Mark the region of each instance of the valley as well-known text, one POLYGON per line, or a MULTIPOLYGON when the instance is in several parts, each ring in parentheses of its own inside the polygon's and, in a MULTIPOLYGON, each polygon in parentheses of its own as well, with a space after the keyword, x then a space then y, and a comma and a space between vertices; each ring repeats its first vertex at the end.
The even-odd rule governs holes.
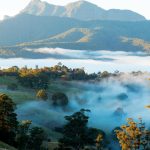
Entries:
POLYGON ((145 0, 134 3, 133 1, 97 0, 69 0, 69 3, 65 0, 58 1, 54 0, 15 0, 11 1, 5 0, 5 2, 0 2, 0 39, 0 149, 11 150, 150 150, 150 119, 149 117, 150 105, 150 23, 148 9, 147 8, 148 4, 145 0))

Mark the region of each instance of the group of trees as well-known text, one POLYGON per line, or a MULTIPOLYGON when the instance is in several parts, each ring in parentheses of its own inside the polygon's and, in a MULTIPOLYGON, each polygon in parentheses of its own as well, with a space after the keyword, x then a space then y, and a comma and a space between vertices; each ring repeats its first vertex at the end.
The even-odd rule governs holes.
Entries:
POLYGON ((38 72, 37 70, 37 72, 33 70, 34 71, 25 72, 27 71, 23 72, 20 72, 17 78, 20 84, 25 87, 33 89, 47 89, 48 87, 49 78, 48 75, 42 72, 38 72))
MULTIPOLYGON (((66 106, 69 102, 68 98, 66 94, 61 92, 57 92, 53 94, 51 98, 51 102, 53 106, 66 106)), ((48 100, 49 97, 47 92, 45 91, 47 90, 42 89, 37 92, 36 97, 40 100, 44 100, 44 101, 48 100)))
POLYGON ((137 124, 132 118, 128 118, 130 119, 127 119, 127 125, 123 125, 119 130, 116 130, 116 134, 122 149, 123 150, 149 150, 150 148, 150 131, 146 129, 145 124, 143 123, 141 118, 139 118, 139 122, 137 124))
MULTIPOLYGON (((10 97, 5 94, 0 94, 0 140, 5 142, 16 147, 20 150, 41 150, 41 146, 44 140, 48 140, 49 138, 41 127, 36 127, 32 125, 32 121, 28 120, 22 121, 17 121, 17 115, 15 112, 15 108, 16 106, 10 97)), ((101 129, 92 128, 88 126, 89 117, 88 114, 90 110, 81 109, 80 111, 73 114, 69 116, 65 116, 65 121, 66 119, 65 125, 58 131, 63 135, 59 140, 59 146, 54 150, 61 150, 72 149, 76 150, 87 149, 92 150, 92 147, 94 147, 98 150, 101 150, 105 148, 109 142, 107 141, 105 133, 101 129)), ((118 139, 118 141, 122 150, 150 150, 150 130, 146 129, 145 125, 140 118, 138 124, 131 118, 127 120, 127 124, 120 127, 115 128, 113 131, 112 139, 118 139)), ((54 95, 54 100, 57 102, 61 95, 65 100, 65 96, 59 93, 58 95, 54 95)), ((149 106, 146 107, 149 108, 149 106)))
MULTIPOLYGON (((55 150, 61 150, 72 149, 79 150, 87 148, 85 149, 91 150, 96 148, 98 150, 102 150, 106 148, 111 149, 111 146, 107 146, 109 145, 109 143, 106 139, 106 137, 105 133, 101 130, 93 128, 90 128, 87 126, 89 117, 85 114, 90 111, 89 110, 81 109, 80 111, 73 114, 74 115, 67 116, 65 117, 66 121, 66 123, 63 128, 62 132, 63 136, 59 141, 59 147, 55 150), (96 147, 94 148, 90 147, 92 146, 96 147)), ((150 130, 146 129, 145 125, 142 120, 143 119, 139 118, 139 122, 135 122, 132 118, 128 118, 130 119, 127 119, 127 124, 120 127, 116 127, 112 132, 111 139, 112 140, 118 141, 122 150, 149 150, 150 148, 150 130)))
MULTIPOLYGON (((21 85, 28 88, 37 89, 47 89, 50 80, 59 80, 57 79, 66 80, 83 80, 81 81, 88 80, 93 80, 101 78, 105 78, 116 74, 117 73, 112 74, 107 72, 107 71, 96 73, 89 74, 84 71, 84 68, 78 68, 72 69, 65 66, 60 63, 57 63, 59 64, 52 67, 48 67, 40 68, 36 67, 35 69, 25 67, 21 68, 14 66, 7 69, 1 69, 0 72, 0 76, 15 76, 18 80, 21 85)), ((14 85, 10 85, 10 89, 14 89, 15 88, 14 85)))
POLYGON ((18 126, 17 135, 16 133, 16 138, 17 146, 19 150, 28 150, 26 149, 33 150, 40 150, 41 148, 42 142, 47 139, 47 136, 44 130, 40 127, 32 127, 32 128, 30 127, 32 122, 29 120, 25 120, 27 121, 22 121, 18 126))
MULTIPOLYGON (((52 67, 50 67, 38 68, 38 65, 35 69, 26 67, 20 68, 16 66, 11 67, 7 69, 1 69, 0 72, 0 76, 15 76, 18 80, 21 85, 27 88, 36 89, 48 89, 49 82, 52 80, 78 80, 82 81, 89 80, 99 80, 113 76, 114 77, 124 74, 117 71, 113 72, 115 73, 110 73, 106 71, 95 73, 93 73, 89 74, 85 72, 84 68, 78 68, 72 69, 65 66, 60 63, 58 63, 58 64, 52 67)), ((141 72, 132 72, 131 74, 135 76, 143 73, 141 72)), ((11 89, 16 89, 15 85, 9 85, 8 88, 11 89)))
POLYGON ((54 66, 55 67, 49 67, 39 68, 37 67, 34 69, 29 68, 29 69, 26 67, 22 68, 18 68, 17 66, 10 67, 12 68, 4 69, 0 70, 0 74, 1 76, 3 75, 14 76, 18 77, 19 80, 21 84, 27 87, 36 88, 47 88, 47 82, 50 80, 58 79, 67 80, 85 80, 92 79, 96 78, 96 74, 93 74, 95 75, 85 73, 84 68, 80 68, 72 69, 65 66, 60 63, 59 64, 54 66))
POLYGON ((13 103, 12 99, 5 94, 0 94, 0 141, 7 143, 16 147, 20 150, 40 150, 40 145, 41 147, 42 142, 46 137, 46 135, 43 129, 39 127, 31 127, 31 124, 32 122, 28 120, 19 122, 17 119, 17 114, 15 113, 15 109, 16 105, 13 103))
POLYGON ((59 147, 55 150, 65 150, 70 148, 71 149, 79 150, 84 149, 87 145, 88 147, 95 146, 99 149, 100 148, 98 147, 103 148, 105 145, 103 141, 105 141, 105 133, 101 130, 94 128, 92 128, 88 127, 88 120, 89 118, 87 114, 85 114, 91 111, 89 110, 82 109, 78 112, 73 113, 75 114, 69 116, 65 116, 66 124, 64 125, 61 134, 62 132, 63 136, 59 141, 59 147))

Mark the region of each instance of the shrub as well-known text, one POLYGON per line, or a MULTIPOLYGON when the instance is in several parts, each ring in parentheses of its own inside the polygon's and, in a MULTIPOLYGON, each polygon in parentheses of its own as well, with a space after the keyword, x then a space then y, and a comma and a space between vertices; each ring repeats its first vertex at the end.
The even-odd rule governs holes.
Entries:
POLYGON ((122 150, 126 150, 129 149, 133 150, 133 149, 137 150, 144 149, 146 150, 150 149, 150 131, 148 130, 146 130, 145 125, 142 121, 142 118, 141 120, 140 118, 138 123, 134 122, 135 121, 131 118, 130 117, 127 121, 127 125, 125 125, 121 126, 121 130, 116 130, 117 137, 119 141, 120 145, 122 148, 122 150))
POLYGON ((48 99, 48 95, 46 91, 46 90, 41 89, 41 90, 38 91, 36 95, 36 96, 38 99, 47 100, 48 99))
POLYGON ((54 93, 52 96, 52 101, 53 105, 58 106, 66 106, 68 103, 68 98, 66 94, 59 92, 58 93, 54 93))

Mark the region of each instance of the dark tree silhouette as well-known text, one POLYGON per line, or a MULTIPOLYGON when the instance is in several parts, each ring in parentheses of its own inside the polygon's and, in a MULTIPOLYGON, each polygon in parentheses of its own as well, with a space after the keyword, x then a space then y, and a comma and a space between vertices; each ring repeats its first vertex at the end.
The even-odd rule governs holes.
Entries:
POLYGON ((15 136, 16 136, 17 124, 18 124, 16 114, 14 111, 15 111, 15 105, 12 100, 13 99, 9 98, 6 94, 0 94, 0 140, 12 145, 14 144, 15 136))
POLYGON ((68 103, 68 96, 67 98, 66 94, 59 92, 58 93, 54 93, 52 96, 52 101, 53 105, 58 106, 66 106, 68 103))
POLYGON ((85 112, 89 111, 90 110, 85 110, 83 109, 78 112, 77 112, 70 116, 66 116, 65 118, 67 122, 65 126, 64 125, 63 137, 64 138, 60 139, 60 147, 62 148, 71 147, 77 150, 79 150, 83 148, 84 148, 85 145, 88 144, 89 140, 88 135, 88 128, 87 126, 89 117, 86 114, 85 116, 85 112))

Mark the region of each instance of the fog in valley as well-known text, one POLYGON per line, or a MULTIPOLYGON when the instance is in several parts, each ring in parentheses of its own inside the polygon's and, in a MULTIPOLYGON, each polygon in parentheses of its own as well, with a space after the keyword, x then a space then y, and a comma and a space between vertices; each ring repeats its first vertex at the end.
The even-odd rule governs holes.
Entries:
POLYGON ((114 128, 121 125, 126 122, 126 118, 129 118, 133 117, 136 121, 141 116, 148 127, 149 123, 149 110, 144 107, 150 103, 150 82, 149 80, 150 74, 140 75, 131 75, 126 73, 118 77, 111 77, 107 79, 103 79, 102 81, 86 82, 70 82, 70 86, 74 88, 75 90, 71 92, 66 93, 69 99, 69 104, 65 107, 55 107, 51 105, 50 100, 46 101, 47 102, 41 101, 37 101, 37 100, 18 105, 17 111, 19 120, 32 120, 34 124, 40 125, 45 127, 50 128, 58 127, 64 124, 64 116, 69 115, 83 108, 91 110, 88 114, 90 118, 89 121, 89 126, 96 127, 102 129, 107 132, 111 131, 114 128))

